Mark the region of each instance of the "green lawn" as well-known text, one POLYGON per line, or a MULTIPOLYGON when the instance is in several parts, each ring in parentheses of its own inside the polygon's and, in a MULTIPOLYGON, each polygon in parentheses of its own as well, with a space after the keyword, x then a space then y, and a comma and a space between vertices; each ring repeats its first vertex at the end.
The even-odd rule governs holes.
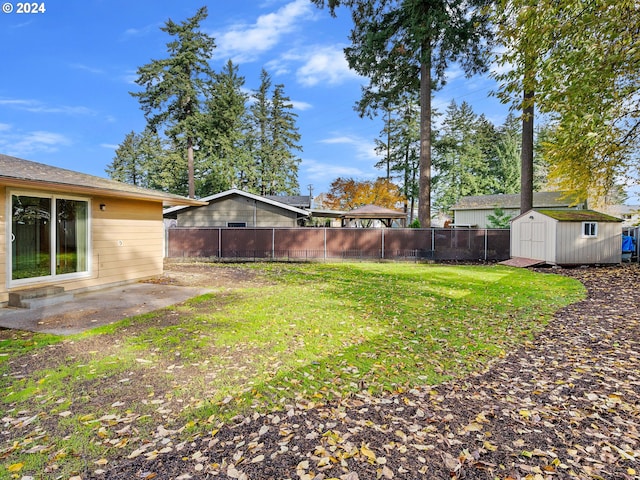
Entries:
MULTIPOLYGON (((584 297, 583 285, 569 278, 498 266, 450 266, 397 263, 358 263, 350 264, 274 264, 233 266, 258 276, 248 285, 199 297, 182 306, 131 319, 70 338, 0 331, 0 408, 6 418, 36 417, 29 427, 4 427, 11 432, 0 446, 0 479, 12 470, 20 475, 53 467, 68 475, 85 462, 105 458, 125 445, 113 446, 124 417, 142 439, 160 425, 170 428, 188 427, 184 433, 211 429, 211 425, 251 409, 263 411, 296 402, 309 404, 328 401, 365 390, 371 394, 400 391, 419 385, 434 384, 484 368, 490 360, 503 356, 515 344, 530 340, 548 322, 555 310, 584 297), (112 427, 98 420, 106 415, 116 416, 112 427), (17 365, 32 365, 26 375, 17 365)), ((212 275, 225 266, 212 265, 212 275)))

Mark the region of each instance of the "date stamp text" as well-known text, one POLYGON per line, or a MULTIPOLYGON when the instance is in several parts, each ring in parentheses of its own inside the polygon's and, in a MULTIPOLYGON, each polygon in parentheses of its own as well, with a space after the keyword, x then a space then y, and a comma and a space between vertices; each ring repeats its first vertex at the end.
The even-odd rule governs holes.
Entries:
POLYGON ((44 14, 46 10, 45 2, 18 2, 14 3, 10 2, 4 2, 1 7, 3 13, 8 14, 14 13, 17 14, 44 14))

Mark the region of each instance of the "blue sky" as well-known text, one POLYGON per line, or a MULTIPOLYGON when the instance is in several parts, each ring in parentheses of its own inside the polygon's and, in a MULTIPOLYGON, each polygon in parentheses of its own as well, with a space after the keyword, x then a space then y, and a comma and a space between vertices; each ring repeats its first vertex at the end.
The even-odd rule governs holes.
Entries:
MULTIPOLYGON (((263 67, 271 74, 274 83, 282 83, 294 106, 303 149, 300 154, 299 181, 302 194, 312 185, 314 195, 327 190, 331 181, 340 176, 371 180, 384 173, 373 167, 377 160, 372 146, 383 125, 380 120, 361 119, 353 109, 365 81, 348 68, 342 52, 347 45, 351 22, 348 12, 342 11, 336 19, 307 0, 216 0, 45 0, 43 13, 17 13, 18 2, 1 0, 3 12, 13 8, 10 13, 0 13, 0 40, 3 52, 0 86, 0 153, 105 177, 105 168, 113 159, 115 150, 129 131, 140 132, 146 124, 138 102, 128 92, 140 90, 134 82, 137 68, 153 59, 165 58, 169 36, 160 30, 168 18, 179 22, 191 16, 204 4, 209 8, 209 16, 202 24, 202 30, 213 36, 217 45, 211 65, 217 72, 230 57, 238 65, 249 90, 258 88, 260 71, 263 67)), ((488 94, 496 85, 485 75, 466 79, 455 65, 450 68, 448 86, 435 94, 434 105, 442 111, 451 100, 466 101, 498 126, 504 120, 508 109, 488 94)))

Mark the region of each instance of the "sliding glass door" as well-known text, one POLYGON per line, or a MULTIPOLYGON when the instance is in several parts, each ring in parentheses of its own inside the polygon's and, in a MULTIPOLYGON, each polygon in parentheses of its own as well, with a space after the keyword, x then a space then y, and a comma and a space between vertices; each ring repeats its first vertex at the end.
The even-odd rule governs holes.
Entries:
POLYGON ((88 249, 89 239, 88 216, 88 201, 30 194, 11 194, 11 229, 10 236, 12 249, 11 264, 11 280, 16 281, 88 272, 88 249))

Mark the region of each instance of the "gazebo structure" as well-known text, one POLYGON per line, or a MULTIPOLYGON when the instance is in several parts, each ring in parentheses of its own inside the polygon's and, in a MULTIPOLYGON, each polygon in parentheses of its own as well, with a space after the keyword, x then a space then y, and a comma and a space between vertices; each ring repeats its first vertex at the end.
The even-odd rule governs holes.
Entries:
POLYGON ((357 227, 370 228, 380 226, 390 228, 395 226, 403 228, 406 227, 406 214, 403 212, 374 205, 369 204, 352 210, 341 215, 342 223, 342 227, 357 227))

